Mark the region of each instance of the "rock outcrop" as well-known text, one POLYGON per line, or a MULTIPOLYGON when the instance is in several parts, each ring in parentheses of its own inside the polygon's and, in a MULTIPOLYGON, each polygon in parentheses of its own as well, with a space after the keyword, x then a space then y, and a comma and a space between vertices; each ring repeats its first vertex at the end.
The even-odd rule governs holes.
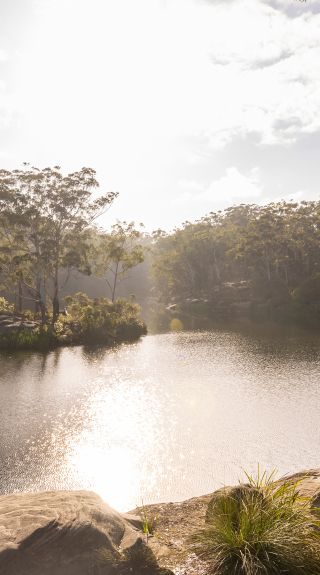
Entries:
POLYGON ((11 335, 12 333, 16 333, 20 331, 33 331, 39 327, 39 323, 34 321, 30 321, 26 319, 21 316, 13 314, 8 312, 9 313, 0 312, 0 335, 11 335))
MULTIPOLYGON (((244 486, 225 488, 214 493, 182 502, 151 505, 127 514, 119 514, 108 506, 94 493, 83 491, 68 492, 64 491, 29 494, 16 494, 0 496, 0 575, 208 575, 210 571, 207 566, 190 548, 190 537, 205 524, 206 515, 220 493, 231 490, 238 493, 244 486), (149 525, 155 524, 153 536, 146 541, 141 529, 141 516, 148 518, 149 525)), ((320 468, 285 477, 281 481, 299 482, 298 489, 302 495, 312 498, 312 505, 320 507, 320 468)))
MULTIPOLYGON (((227 487, 210 494, 177 503, 169 503, 152 505, 144 507, 143 512, 152 519, 156 517, 154 537, 149 540, 149 545, 160 564, 172 570, 177 575, 208 575, 213 571, 192 552, 190 546, 190 539, 200 528, 204 527, 208 511, 214 499, 227 490, 239 491, 244 487, 239 485, 235 487, 227 487)), ((289 481, 293 483, 298 482, 298 491, 305 497, 312 498, 312 506, 320 508, 320 468, 306 471, 282 478, 279 482, 289 481)), ((141 513, 138 508, 135 513, 141 513)))
POLYGON ((121 515, 109 507, 94 493, 83 491, 67 492, 60 491, 30 494, 16 494, 0 496, 0 575, 118 575, 173 575, 170 571, 160 568, 150 548, 146 546, 141 537, 142 533, 138 530, 140 519, 132 515, 121 515))

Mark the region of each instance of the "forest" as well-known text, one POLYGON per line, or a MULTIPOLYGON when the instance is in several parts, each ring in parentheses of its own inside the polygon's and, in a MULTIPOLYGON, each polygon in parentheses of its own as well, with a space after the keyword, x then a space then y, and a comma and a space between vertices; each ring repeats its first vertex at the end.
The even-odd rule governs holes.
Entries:
POLYGON ((194 310, 193 317, 213 320, 244 316, 261 320, 271 319, 276 321, 293 322, 315 327, 319 324, 320 300, 320 201, 287 202, 283 201, 266 205, 238 205, 216 213, 210 213, 195 223, 185 222, 183 226, 170 234, 158 233, 153 260, 155 286, 159 300, 165 304, 167 311, 180 311, 187 319, 190 309, 194 310))
MULTIPOLYGON (((94 169, 86 168, 64 176, 59 167, 40 169, 24 165, 22 169, 10 171, 0 170, 0 234, 1 312, 14 315, 17 321, 22 317, 29 320, 29 328, 41 327, 50 338, 59 336, 62 341, 76 343, 88 339, 118 338, 123 334, 138 336, 146 332, 146 325, 139 319, 140 307, 153 330, 208 328, 216 323, 242 318, 259 321, 273 321, 318 327, 320 313, 320 201, 281 202, 264 205, 239 205, 206 215, 198 221, 185 223, 171 232, 157 230, 152 233, 144 233, 142 225, 118 221, 107 231, 99 225, 99 220, 117 199, 117 193, 97 195, 98 183, 94 169)), ((7 328, 0 337, 8 341, 7 328)))
POLYGON ((116 299, 117 283, 125 272, 143 259, 142 248, 135 242, 139 236, 132 223, 116 223, 108 235, 95 226, 95 221, 107 211, 117 196, 114 192, 99 196, 93 193, 98 186, 95 171, 87 167, 63 177, 60 167, 40 169, 26 165, 21 170, 0 170, 0 271, 3 296, 0 301, 0 311, 5 314, 0 326, 2 347, 33 347, 38 343, 48 347, 61 343, 76 343, 88 341, 110 343, 138 337, 147 331, 145 325, 139 318, 139 306, 133 302, 116 299), (75 270, 83 275, 104 276, 108 297, 92 298, 85 294, 77 293, 61 303, 61 290, 67 286, 71 272, 75 270), (69 311, 65 309, 67 302, 69 311))

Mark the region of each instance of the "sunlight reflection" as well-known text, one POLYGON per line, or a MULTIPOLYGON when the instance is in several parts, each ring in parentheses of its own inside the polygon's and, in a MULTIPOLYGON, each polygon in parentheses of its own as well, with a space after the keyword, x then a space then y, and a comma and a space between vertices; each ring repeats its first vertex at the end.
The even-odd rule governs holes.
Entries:
POLYGON ((151 477, 145 477, 145 464, 154 447, 155 441, 155 424, 157 417, 154 400, 148 389, 148 385, 135 385, 130 381, 119 381, 114 388, 103 389, 91 399, 83 418, 83 427, 78 436, 73 438, 69 445, 67 458, 69 466, 74 470, 80 484, 86 485, 97 492, 111 505, 120 510, 125 510, 140 504, 136 499, 138 493, 143 498, 146 483, 150 486, 151 477), (148 416, 152 404, 153 417, 148 416))
POLYGON ((134 453, 128 449, 120 447, 115 447, 107 449, 79 443, 75 448, 70 457, 70 462, 75 468, 82 482, 99 494, 109 504, 117 510, 124 511, 139 504, 141 502, 133 500, 133 494, 141 492, 140 473, 134 453))
POLYGON ((0 471, 0 488, 3 492, 63 489, 89 489, 98 492, 104 500, 119 510, 132 509, 138 505, 166 501, 175 501, 210 492, 223 485, 237 482, 245 470, 254 472, 259 461, 262 468, 277 468, 280 474, 318 465, 317 456, 320 439, 320 429, 317 425, 320 402, 319 378, 320 360, 318 340, 272 338, 262 340, 256 331, 251 335, 218 331, 203 333, 175 333, 147 337, 136 345, 125 345, 116 349, 85 355, 82 348, 65 348, 58 354, 48 354, 44 370, 42 356, 35 354, 3 359, 0 377, 2 416, 0 424, 2 465, 0 471))

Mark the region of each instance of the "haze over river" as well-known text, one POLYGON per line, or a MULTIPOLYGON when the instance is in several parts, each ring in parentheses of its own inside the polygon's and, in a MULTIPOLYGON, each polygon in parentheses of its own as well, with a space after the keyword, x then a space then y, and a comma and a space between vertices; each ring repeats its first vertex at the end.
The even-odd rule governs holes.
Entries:
POLYGON ((226 483, 233 483, 243 476, 243 470, 256 472, 258 463, 269 470, 276 468, 281 474, 320 466, 320 339, 317 335, 288 332, 277 335, 246 331, 219 330, 206 332, 148 335, 137 343, 110 349, 62 348, 46 354, 26 353, 0 355, 0 396, 1 404, 0 427, 0 492, 82 488, 94 490, 117 510, 127 510, 143 503, 179 500, 210 492, 226 483))

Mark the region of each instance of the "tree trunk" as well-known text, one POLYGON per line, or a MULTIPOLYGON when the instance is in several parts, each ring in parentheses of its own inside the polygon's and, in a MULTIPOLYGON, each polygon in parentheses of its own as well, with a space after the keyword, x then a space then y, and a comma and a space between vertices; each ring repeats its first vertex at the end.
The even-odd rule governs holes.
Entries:
POLYGON ((22 282, 20 277, 19 276, 17 287, 17 311, 20 315, 22 312, 22 303, 23 297, 22 286, 22 282))
POLYGON ((41 322, 42 326, 46 324, 47 318, 47 312, 46 307, 40 295, 39 304, 40 311, 41 317, 41 322))
POLYGON ((53 298, 52 302, 53 308, 52 323, 53 327, 59 316, 60 305, 59 300, 59 291, 58 272, 58 268, 56 267, 54 276, 53 280, 54 284, 53 291, 53 298))
POLYGON ((118 276, 119 260, 116 265, 116 268, 114 276, 114 280, 112 294, 112 303, 114 303, 115 298, 116 288, 118 276))
POLYGON ((270 263, 268 250, 266 248, 265 252, 266 270, 267 278, 270 283, 271 280, 271 267, 270 263))
POLYGON ((40 275, 38 275, 36 281, 36 292, 37 296, 35 300, 35 313, 36 315, 40 313, 39 312, 41 313, 41 303, 40 303, 42 298, 41 297, 41 280, 40 275))
POLYGON ((221 275, 219 266, 217 261, 216 252, 214 248, 213 250, 213 260, 216 277, 218 283, 221 283, 221 275))

